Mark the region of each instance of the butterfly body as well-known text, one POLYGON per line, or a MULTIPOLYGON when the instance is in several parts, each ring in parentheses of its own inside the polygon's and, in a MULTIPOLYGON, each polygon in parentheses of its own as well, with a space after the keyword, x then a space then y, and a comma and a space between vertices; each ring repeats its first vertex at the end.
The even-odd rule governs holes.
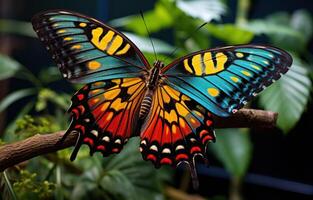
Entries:
POLYGON ((160 69, 164 67, 164 64, 160 61, 156 60, 154 64, 152 69, 151 69, 147 79, 146 86, 147 90, 141 103, 139 118, 142 119, 144 119, 147 115, 150 110, 153 99, 153 96, 157 86, 158 86, 160 79, 160 69))
POLYGON ((292 58, 287 52, 274 47, 263 45, 242 45, 203 50, 199 51, 178 59, 165 66, 161 61, 156 61, 152 67, 139 49, 124 35, 118 31, 92 18, 74 12, 61 10, 54 10, 41 13, 35 16, 32 21, 34 29, 40 39, 46 46, 64 77, 73 83, 88 83, 73 95, 70 110, 72 120, 71 124, 65 135, 72 133, 78 134, 78 139, 70 160, 74 160, 82 144, 87 144, 90 148, 91 155, 95 152, 100 152, 105 156, 115 153, 119 153, 128 139, 134 136, 140 136, 141 140, 139 149, 144 159, 152 161, 155 166, 168 165, 176 166, 180 163, 188 163, 195 177, 194 157, 198 155, 206 158, 206 148, 208 143, 215 140, 213 115, 224 117, 229 116, 245 105, 252 98, 287 72, 292 62, 292 58))

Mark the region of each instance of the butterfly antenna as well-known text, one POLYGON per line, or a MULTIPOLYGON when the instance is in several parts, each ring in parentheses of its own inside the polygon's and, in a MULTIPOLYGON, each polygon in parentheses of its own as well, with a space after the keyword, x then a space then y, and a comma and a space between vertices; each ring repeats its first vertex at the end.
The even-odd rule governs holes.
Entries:
POLYGON ((153 42, 148 28, 144 18, 143 12, 141 11, 140 10, 140 14, 145 26, 147 32, 149 37, 150 41, 151 42, 155 57, 156 61, 157 60, 157 56, 153 42))
MULTIPOLYGON (((203 27, 208 23, 206 22, 200 25, 200 26, 196 28, 197 29, 184 40, 186 41, 188 40, 193 36, 203 27)), ((175 52, 180 48, 176 47, 170 54, 169 57, 173 56, 175 52)), ((164 61, 165 62, 167 59, 164 61)))

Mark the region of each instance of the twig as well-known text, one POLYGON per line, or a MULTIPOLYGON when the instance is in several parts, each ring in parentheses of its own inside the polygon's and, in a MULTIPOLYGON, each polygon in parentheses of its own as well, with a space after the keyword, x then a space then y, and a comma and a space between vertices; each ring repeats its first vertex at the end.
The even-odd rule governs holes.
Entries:
MULTIPOLYGON (((0 147, 0 171, 2 171, 17 164, 35 157, 41 155, 58 151, 74 145, 77 138, 77 134, 71 134, 62 142, 60 141, 65 131, 55 132, 55 133, 40 135, 38 134, 27 139, 10 144, 5 144, 0 147)), ((277 118, 277 113, 272 112, 268 111, 248 109, 242 109, 230 117, 226 118, 215 118, 215 128, 237 128, 241 127, 260 128, 271 128, 275 127, 276 122, 277 118)))

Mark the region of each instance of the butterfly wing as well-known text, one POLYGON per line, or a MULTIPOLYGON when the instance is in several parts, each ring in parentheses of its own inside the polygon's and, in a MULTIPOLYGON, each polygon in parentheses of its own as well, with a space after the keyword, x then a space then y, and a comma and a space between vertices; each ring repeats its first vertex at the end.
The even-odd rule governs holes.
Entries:
POLYGON ((184 161, 192 165, 193 160, 195 155, 201 155, 205 158, 205 147, 209 141, 214 141, 215 137, 213 127, 212 115, 202 106, 182 93, 168 85, 164 84, 156 89, 154 94, 151 108, 148 116, 141 130, 141 137, 140 150, 145 160, 151 160, 155 165, 157 167, 164 164, 175 166, 184 161))
POLYGON ((41 41, 45 44, 52 57, 57 64, 63 76, 72 82, 80 82, 88 83, 92 82, 119 78, 134 77, 141 75, 149 69, 149 64, 141 52, 126 36, 112 28, 92 18, 73 12, 60 10, 38 13, 32 20, 33 27, 41 41))
POLYGON ((167 84, 191 98, 216 115, 225 117, 235 112, 254 96, 275 81, 280 78, 282 74, 287 72, 292 62, 291 56, 283 50, 268 46, 245 45, 234 46, 201 51, 192 54, 177 60, 162 69, 164 80, 167 84))
POLYGON ((86 143, 90 148, 90 153, 92 154, 96 151, 102 152, 104 156, 114 153, 118 153, 122 148, 124 143, 126 143, 129 137, 133 136, 136 128, 139 112, 139 108, 146 89, 144 79, 136 77, 138 78, 125 78, 102 81, 95 82, 87 84, 72 97, 72 105, 69 110, 72 117, 72 121, 66 135, 72 132, 77 132, 79 135, 76 145, 70 160, 74 160, 81 145, 86 143))

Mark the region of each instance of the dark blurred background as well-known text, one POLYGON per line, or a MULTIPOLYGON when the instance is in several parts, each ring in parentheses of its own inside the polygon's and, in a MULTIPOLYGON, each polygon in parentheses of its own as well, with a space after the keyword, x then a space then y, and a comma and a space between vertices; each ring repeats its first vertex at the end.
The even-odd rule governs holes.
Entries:
MULTIPOLYGON (((187 173, 182 167, 177 170, 165 168, 147 184, 152 187, 145 188, 140 184, 136 185, 128 176, 131 186, 116 181, 115 187, 134 189, 141 199, 252 199, 313 199, 312 131, 313 112, 312 95, 313 44, 312 40, 313 26, 313 2, 305 0, 268 1, 254 0, 224 1, 212 0, 193 0, 202 7, 198 15, 191 11, 197 8, 195 4, 189 7, 190 11, 186 10, 179 6, 179 2, 187 3, 192 1, 150 0, 118 0, 34 1, 0 0, 0 53, 6 57, 0 57, 0 65, 13 66, 13 71, 4 67, 0 72, 4 74, 8 69, 9 75, 0 76, 0 110, 1 114, 0 129, 0 137, 4 143, 26 138, 18 133, 36 130, 41 126, 42 133, 67 128, 67 118, 63 116, 64 121, 55 123, 52 128, 46 126, 65 112, 71 96, 75 90, 71 85, 62 79, 49 55, 38 39, 34 36, 29 23, 32 16, 40 11, 59 8, 80 12, 98 19, 132 35, 136 41, 141 41, 139 46, 150 59, 152 53, 143 24, 138 25, 138 15, 141 9, 145 14, 153 38, 157 38, 156 43, 158 53, 166 58, 175 45, 181 49, 171 59, 193 51, 217 46, 247 43, 265 43, 280 47, 292 53, 294 60, 293 72, 288 73, 287 78, 275 84, 249 106, 279 112, 278 128, 272 129, 261 129, 241 130, 231 129, 218 131, 217 142, 209 151, 211 168, 207 168, 199 164, 200 191, 193 191, 187 173), (210 21, 209 26, 185 41, 202 21, 210 21), (30 124, 34 121, 40 121, 31 128, 24 124, 30 124), (23 91, 10 98, 5 98, 16 91, 23 91), (53 100, 54 95, 60 95, 60 100, 53 100), (18 74, 28 74, 21 78, 18 74), (170 12, 173 6, 176 11, 170 12), (39 90, 29 90, 35 87, 39 90), (279 98, 273 97, 279 94, 279 98), (209 8, 206 13, 205 8, 209 8)), ((96 184, 91 180, 71 178, 71 169, 67 169, 62 162, 57 164, 51 159, 41 157, 35 159, 25 166, 7 171, 12 178, 12 184, 20 199, 26 198, 39 199, 48 197, 54 199, 90 198, 123 199, 140 198, 119 194, 127 191, 108 188, 104 193, 86 185, 96 184), (39 184, 39 188, 34 187, 29 189, 35 195, 29 196, 23 193, 31 193, 22 187, 27 179, 39 184), (83 194, 74 196, 76 192, 84 187, 88 188, 83 194), (59 168, 65 175, 61 181, 57 178, 59 168), (47 196, 38 196, 34 189, 44 192, 47 196), (29 178, 32 173, 38 174, 36 179, 29 178), (43 180, 48 180, 51 185, 44 185, 43 180), (82 185, 76 185, 79 180, 82 185)), ((82 168, 82 175, 87 177, 93 162, 103 162, 101 156, 91 159, 84 155, 74 165, 82 168), (82 167, 79 164, 89 162, 82 167)), ((9 198, 11 194, 2 184, 2 199, 9 198)), ((68 159, 69 150, 53 156, 68 159)), ((110 166, 111 157, 101 165, 107 170, 106 166, 110 166)), ((148 164, 145 169, 153 174, 155 169, 148 164)), ((139 162, 136 157, 134 162, 139 162)))

